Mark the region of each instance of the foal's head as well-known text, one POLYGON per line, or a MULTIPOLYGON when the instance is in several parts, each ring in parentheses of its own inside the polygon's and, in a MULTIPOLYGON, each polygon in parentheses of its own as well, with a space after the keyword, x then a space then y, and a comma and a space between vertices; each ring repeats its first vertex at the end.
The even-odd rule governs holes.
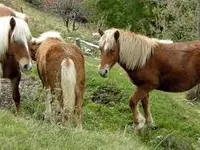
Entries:
POLYGON ((119 59, 119 38, 120 34, 118 30, 117 29, 113 29, 107 30, 104 32, 103 31, 99 29, 99 33, 101 36, 100 41, 99 39, 100 54, 100 63, 99 74, 103 77, 107 77, 109 71, 112 67, 119 59))
POLYGON ((31 56, 31 57, 35 62, 36 60, 36 56, 37 50, 39 47, 41 43, 37 43, 36 40, 36 38, 32 38, 31 42, 29 44, 29 48, 31 56))
POLYGON ((55 31, 49 31, 42 33, 38 38, 34 38, 34 36, 29 43, 29 47, 32 59, 35 61, 36 61, 36 54, 38 49, 42 43, 46 40, 50 38, 56 39, 63 40, 63 39, 60 34, 59 32, 55 31))

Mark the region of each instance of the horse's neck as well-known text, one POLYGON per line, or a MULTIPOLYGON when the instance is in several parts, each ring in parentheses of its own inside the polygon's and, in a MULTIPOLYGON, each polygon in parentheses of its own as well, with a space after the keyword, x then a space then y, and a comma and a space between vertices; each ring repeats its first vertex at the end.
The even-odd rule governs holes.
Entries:
POLYGON ((130 70, 128 68, 127 70, 126 64, 121 63, 118 59, 118 63, 120 66, 121 67, 127 72, 130 70))

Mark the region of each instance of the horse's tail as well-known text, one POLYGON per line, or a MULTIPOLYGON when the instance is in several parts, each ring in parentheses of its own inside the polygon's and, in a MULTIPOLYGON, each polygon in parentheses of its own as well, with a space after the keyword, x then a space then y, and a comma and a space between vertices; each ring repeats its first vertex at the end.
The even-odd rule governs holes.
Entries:
POLYGON ((76 98, 75 91, 77 79, 76 78, 76 70, 74 62, 69 58, 68 59, 64 59, 61 64, 61 86, 63 98, 63 103, 64 115, 69 121, 73 118, 72 117, 75 107, 75 100, 76 98))

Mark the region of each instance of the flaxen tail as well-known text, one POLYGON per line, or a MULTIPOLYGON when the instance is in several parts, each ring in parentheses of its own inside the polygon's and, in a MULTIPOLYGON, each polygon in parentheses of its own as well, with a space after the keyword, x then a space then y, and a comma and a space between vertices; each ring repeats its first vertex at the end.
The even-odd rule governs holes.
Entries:
POLYGON ((71 59, 64 59, 61 64, 61 86, 63 98, 63 110, 64 116, 69 122, 70 123, 72 118, 75 107, 75 101, 76 97, 75 93, 76 81, 76 69, 74 63, 71 59))

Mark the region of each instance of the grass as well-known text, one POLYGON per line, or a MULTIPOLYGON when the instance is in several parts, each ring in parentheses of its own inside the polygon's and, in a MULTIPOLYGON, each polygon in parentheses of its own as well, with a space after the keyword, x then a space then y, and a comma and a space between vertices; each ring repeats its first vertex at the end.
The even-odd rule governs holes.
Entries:
POLYGON ((0 111, 0 135, 1 133, 0 141, 0 145, 1 149, 53 149, 51 150, 59 149, 72 149, 76 150, 83 149, 81 150, 92 149, 147 149, 141 146, 138 141, 134 138, 125 136, 120 133, 114 133, 91 131, 85 131, 85 130, 81 132, 75 129, 71 128, 72 129, 67 129, 61 126, 49 124, 42 121, 38 121, 31 119, 27 120, 22 117, 17 117, 10 113, 5 111, 0 111))
MULTIPOLYGON (((159 126, 157 130, 153 130, 147 129, 140 134, 135 134, 131 126, 128 125, 132 118, 132 114, 128 105, 128 100, 135 88, 130 82, 124 71, 117 65, 112 70, 108 78, 104 79, 99 76, 97 71, 98 65, 98 60, 93 57, 86 57, 85 61, 86 71, 86 90, 84 100, 84 128, 83 132, 78 132, 75 128, 67 129, 63 127, 47 123, 43 121, 44 101, 45 97, 42 90, 41 85, 34 94, 22 93, 22 105, 23 113, 22 117, 13 116, 10 112, 0 111, 0 148, 3 149, 174 149, 187 150, 200 148, 198 144, 198 138, 200 138, 200 116, 199 105, 191 106, 185 98, 184 93, 166 93, 158 91, 153 91, 150 95, 150 106, 155 123, 159 126), (98 96, 98 91, 101 92, 100 101, 99 103, 91 101, 93 97, 98 96), (119 101, 115 102, 115 90, 118 90, 119 101), (100 103, 106 98, 110 102, 107 104, 100 103), (106 86, 110 88, 110 90, 106 90, 106 86)), ((30 16, 30 25, 33 35, 37 37, 41 33, 48 30, 59 30, 67 41, 67 36, 80 37, 87 40, 92 41, 91 31, 82 27, 77 31, 69 33, 62 24, 62 20, 61 19, 43 11, 39 11, 31 5, 20 0, 16 1, 11 1, 12 5, 23 7, 25 13, 30 16)), ((32 72, 29 73, 30 78, 37 80, 37 72, 35 67, 32 72)))

